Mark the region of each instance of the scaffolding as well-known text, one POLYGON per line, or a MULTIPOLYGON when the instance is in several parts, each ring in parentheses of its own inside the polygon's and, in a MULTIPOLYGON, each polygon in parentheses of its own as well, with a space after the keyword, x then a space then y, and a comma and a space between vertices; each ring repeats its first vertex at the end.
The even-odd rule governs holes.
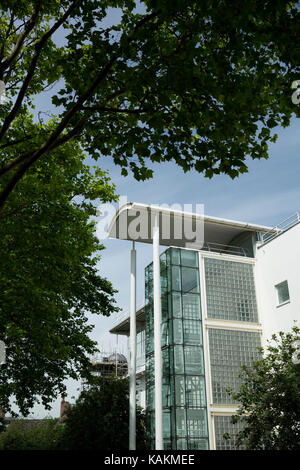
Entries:
MULTIPOLYGON (((126 357, 122 354, 115 352, 111 353, 103 352, 99 352, 92 357, 91 362, 91 374, 95 377, 107 377, 111 375, 114 375, 118 377, 126 377, 128 374, 128 363, 126 357)), ((86 378, 82 378, 81 383, 81 389, 84 390, 88 388, 89 386, 88 380, 86 378)))

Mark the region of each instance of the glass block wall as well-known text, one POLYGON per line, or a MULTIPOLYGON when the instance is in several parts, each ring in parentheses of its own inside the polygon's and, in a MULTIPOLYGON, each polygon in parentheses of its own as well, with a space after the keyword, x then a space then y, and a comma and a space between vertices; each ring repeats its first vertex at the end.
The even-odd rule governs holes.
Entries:
MULTIPOLYGON (((165 449, 209 449, 203 351, 202 334, 202 322, 199 275, 198 258, 198 253, 190 250, 182 250, 171 248, 161 255, 162 337, 163 385, 163 433, 165 449)), ((149 414, 149 426, 152 438, 152 448, 154 448, 154 369, 153 316, 153 283, 152 264, 145 269, 146 355, 146 407, 149 414)))
POLYGON ((242 365, 250 365, 252 361, 259 358, 259 353, 258 348, 261 346, 260 333, 254 332, 243 331, 214 328, 209 328, 209 338, 210 360, 212 387, 213 403, 220 404, 233 404, 237 402, 228 393, 227 389, 238 390, 241 383, 239 376, 242 365))
POLYGON ((227 415, 226 416, 214 416, 214 421, 216 444, 216 450, 233 450, 237 449, 242 450, 245 448, 242 446, 237 447, 237 435, 243 428, 243 423, 239 422, 234 424, 231 421, 231 416, 227 415), (224 439, 224 434, 228 434, 230 437, 230 439, 224 439))
MULTIPOLYGON (((258 316, 253 269, 253 265, 236 261, 222 260, 211 258, 204 258, 207 307, 207 317, 221 320, 258 323, 258 316)), ((261 337, 259 332, 234 329, 214 328, 208 328, 210 359, 212 398, 213 404, 237 404, 228 390, 237 391, 241 383, 240 374, 242 365, 251 365, 252 361, 258 359, 260 354, 258 349, 261 345, 261 337)), ((242 423, 232 424, 231 416, 215 415, 214 422, 216 445, 216 450, 227 450, 236 449, 236 435, 242 428, 242 423), (229 434, 231 439, 224 439, 224 434, 229 434)))
POLYGON ((211 258, 205 258, 205 276, 207 304, 207 314, 208 318, 212 318, 236 321, 253 322, 257 322, 258 318, 253 270, 253 265, 245 263, 211 258))

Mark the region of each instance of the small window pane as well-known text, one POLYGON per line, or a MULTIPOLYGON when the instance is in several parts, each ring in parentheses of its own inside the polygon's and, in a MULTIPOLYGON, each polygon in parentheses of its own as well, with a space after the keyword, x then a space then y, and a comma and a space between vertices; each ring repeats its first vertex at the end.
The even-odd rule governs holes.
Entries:
POLYGON ((187 423, 188 433, 189 437, 202 437, 207 435, 207 420, 206 409, 187 409, 187 423))
POLYGON ((202 343, 202 338, 201 323, 198 321, 185 319, 183 327, 184 331, 184 343, 187 344, 194 344, 198 345, 202 343))
POLYGON ((173 322, 173 326, 174 330, 173 335, 175 345, 176 344, 182 344, 183 342, 183 333, 182 324, 182 320, 178 319, 174 319, 173 322))
POLYGON ((188 449, 187 444, 187 440, 185 439, 177 439, 177 450, 186 450, 188 449))
POLYGON ((289 282, 285 281, 276 286, 276 288, 278 296, 278 303, 281 304, 288 301, 290 299, 289 292, 288 283, 289 282))
POLYGON ((175 376, 175 394, 176 394, 175 398, 175 402, 176 406, 185 406, 185 387, 184 376, 175 376))
POLYGON ((174 346, 174 365, 175 373, 178 374, 183 374, 184 372, 184 366, 183 351, 183 347, 181 346, 174 346))
POLYGON ((170 426, 170 413, 168 410, 164 410, 163 413, 163 437, 166 438, 170 438, 171 427, 170 426))
POLYGON ((172 264, 179 265, 180 265, 180 253, 179 249, 173 248, 171 250, 171 258, 172 264))
POLYGON ((170 345, 169 344, 169 326, 168 322, 166 322, 161 325, 161 345, 162 347, 170 345))
POLYGON ((196 376, 185 376, 186 398, 186 403, 188 407, 205 407, 206 403, 205 381, 204 377, 196 376))
POLYGON ((199 295, 191 294, 184 294, 182 300, 183 298, 183 317, 186 319, 201 319, 201 312, 200 299, 199 295))
POLYGON ((168 298, 167 294, 162 294, 161 297, 161 310, 162 322, 167 321, 169 317, 169 313, 168 298))
POLYGON ((179 293, 172 293, 172 305, 173 309, 169 316, 172 316, 173 314, 173 317, 181 318, 182 316, 181 296, 181 294, 179 293))
POLYGON ((204 372, 204 368, 203 353, 202 348, 198 347, 190 346, 184 346, 185 360, 185 370, 186 374, 196 375, 197 374, 203 374, 204 372))
POLYGON ((199 292, 199 273, 198 269, 190 268, 186 267, 182 267, 182 290, 185 292, 199 292))
POLYGON ((181 250, 181 263, 183 266, 192 267, 198 267, 198 253, 194 251, 185 250, 181 250))
POLYGON ((176 433, 178 437, 185 437, 186 435, 186 412, 184 408, 176 408, 176 433))
POLYGON ((179 291, 181 290, 181 282, 180 271, 180 267, 178 266, 172 266, 172 290, 179 291))

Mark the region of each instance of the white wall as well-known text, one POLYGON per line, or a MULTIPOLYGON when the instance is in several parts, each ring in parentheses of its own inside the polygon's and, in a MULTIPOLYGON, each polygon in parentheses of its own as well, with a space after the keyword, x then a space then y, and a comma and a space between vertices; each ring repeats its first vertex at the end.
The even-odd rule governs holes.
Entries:
POLYGON ((300 326, 300 223, 257 250, 256 255, 257 260, 256 271, 257 290, 259 315, 263 328, 263 340, 270 339, 271 335, 280 331, 289 332, 294 325, 294 320, 298 320, 298 326, 300 326), (288 282, 290 298, 290 302, 278 307, 278 300, 275 286, 286 279, 288 282))

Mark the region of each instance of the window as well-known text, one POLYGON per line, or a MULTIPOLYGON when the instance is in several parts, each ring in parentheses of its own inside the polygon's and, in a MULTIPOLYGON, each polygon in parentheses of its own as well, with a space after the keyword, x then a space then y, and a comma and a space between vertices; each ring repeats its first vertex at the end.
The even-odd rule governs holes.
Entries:
POLYGON ((289 301, 290 300, 288 284, 287 280, 286 280, 275 286, 275 287, 277 291, 278 301, 278 305, 280 305, 289 301))

